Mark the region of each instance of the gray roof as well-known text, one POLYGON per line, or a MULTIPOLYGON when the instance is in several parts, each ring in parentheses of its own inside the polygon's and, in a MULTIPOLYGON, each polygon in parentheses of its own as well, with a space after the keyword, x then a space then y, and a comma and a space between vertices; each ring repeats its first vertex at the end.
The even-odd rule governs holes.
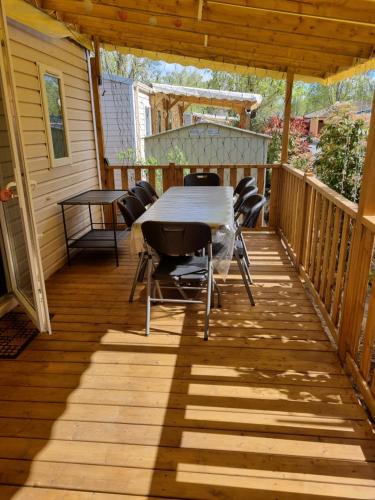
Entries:
POLYGON ((156 137, 175 133, 178 131, 191 128, 195 128, 204 126, 208 124, 217 127, 229 130, 230 131, 238 131, 244 134, 247 134, 251 136, 261 137, 271 141, 272 137, 268 135, 259 133, 245 129, 242 129, 237 127, 233 127, 228 125, 220 124, 216 122, 206 120, 197 123, 176 128, 161 132, 157 134, 153 134, 145 137, 145 140, 156 137))
POLYGON ((153 83, 152 86, 153 90, 161 93, 195 97, 199 98, 200 97, 209 99, 241 101, 246 102, 256 102, 259 106, 262 101, 262 96, 258 94, 253 93, 235 92, 223 90, 189 87, 157 83, 153 83))
POLYGON ((341 109, 347 108, 351 110, 352 113, 357 114, 371 113, 371 107, 368 103, 358 102, 344 101, 342 102, 338 102, 328 107, 306 114, 305 114, 304 118, 310 119, 313 118, 318 118, 322 119, 327 118, 331 116, 341 109))

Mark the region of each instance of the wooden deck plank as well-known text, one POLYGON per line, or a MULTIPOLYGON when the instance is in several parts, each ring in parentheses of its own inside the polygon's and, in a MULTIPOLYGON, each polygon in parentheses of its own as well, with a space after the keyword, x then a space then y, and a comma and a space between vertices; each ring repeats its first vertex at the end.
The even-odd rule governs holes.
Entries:
POLYGON ((185 499, 258 499, 317 500, 339 498, 375 498, 375 446, 374 433, 312 305, 279 240, 272 234, 252 234, 248 236, 256 306, 250 307, 236 267, 232 265, 230 278, 222 286, 224 308, 212 312, 210 340, 206 343, 202 340, 203 315, 200 306, 153 307, 152 333, 148 339, 144 335, 144 290, 138 286, 135 303, 128 304, 127 299, 136 262, 126 245, 120 249, 120 268, 114 267, 113 256, 106 254, 79 257, 47 282, 54 335, 37 337, 17 360, 0 362, 0 498, 22 500, 185 499))

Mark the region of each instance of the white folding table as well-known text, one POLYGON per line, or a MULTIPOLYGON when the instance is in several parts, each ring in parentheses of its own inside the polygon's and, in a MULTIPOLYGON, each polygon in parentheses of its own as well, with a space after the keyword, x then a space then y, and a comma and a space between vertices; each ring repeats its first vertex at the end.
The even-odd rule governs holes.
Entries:
POLYGON ((213 262, 216 271, 224 276, 228 275, 230 263, 233 255, 234 236, 235 232, 233 206, 233 188, 228 186, 203 187, 173 187, 169 189, 133 224, 131 232, 131 247, 134 252, 142 252, 144 244, 141 226, 144 221, 177 222, 201 222, 211 226, 214 242, 222 243, 220 252, 215 257, 213 262))

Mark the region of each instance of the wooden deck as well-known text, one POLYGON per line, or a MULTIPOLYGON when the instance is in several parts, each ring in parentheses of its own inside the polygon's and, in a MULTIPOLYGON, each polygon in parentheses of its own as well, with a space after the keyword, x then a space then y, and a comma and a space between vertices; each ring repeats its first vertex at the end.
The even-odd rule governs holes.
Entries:
POLYGON ((235 267, 231 279, 223 287, 224 308, 212 313, 211 336, 206 344, 202 339, 202 316, 200 306, 189 306, 189 314, 182 308, 154 307, 153 333, 149 339, 144 336, 145 305, 141 300, 129 305, 127 298, 136 262, 123 247, 120 268, 115 268, 113 256, 79 257, 47 283, 54 336, 39 336, 16 361, 0 361, 0 498, 30 500, 143 499, 150 498, 231 499, 375 499, 375 444, 373 432, 299 279, 276 236, 254 233, 249 240, 257 306, 250 308, 235 267))

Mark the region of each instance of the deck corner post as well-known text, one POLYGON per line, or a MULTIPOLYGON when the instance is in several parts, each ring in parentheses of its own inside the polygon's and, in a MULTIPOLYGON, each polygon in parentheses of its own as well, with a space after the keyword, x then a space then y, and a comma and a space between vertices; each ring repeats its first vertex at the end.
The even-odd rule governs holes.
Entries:
MULTIPOLYGON (((94 109, 96 129, 97 142, 101 182, 102 189, 114 189, 114 173, 113 169, 108 168, 105 156, 105 151, 103 125, 100 94, 100 85, 102 84, 100 60, 100 43, 98 37, 94 37, 94 50, 95 56, 90 60, 91 68, 91 85, 93 96, 94 109)), ((111 223, 112 219, 111 211, 106 208, 104 210, 104 223, 111 223)))
POLYGON ((282 136, 281 163, 283 164, 288 162, 288 149, 289 143, 290 125, 291 117, 292 97, 293 93, 294 73, 289 70, 288 69, 286 81, 286 86, 284 106, 283 131, 282 136))
POLYGON ((339 353, 341 360, 345 362, 347 352, 355 360, 360 338, 365 307, 365 302, 368 286, 369 273, 374 245, 374 234, 363 222, 364 217, 375 216, 375 91, 374 93, 371 118, 367 144, 367 148, 363 171, 358 211, 354 225, 347 272, 347 280, 345 288, 339 331, 339 353))
POLYGON ((282 169, 280 164, 275 164, 272 169, 271 174, 271 185, 269 207, 269 226, 277 232, 279 224, 279 203, 281 178, 282 174, 282 169))

